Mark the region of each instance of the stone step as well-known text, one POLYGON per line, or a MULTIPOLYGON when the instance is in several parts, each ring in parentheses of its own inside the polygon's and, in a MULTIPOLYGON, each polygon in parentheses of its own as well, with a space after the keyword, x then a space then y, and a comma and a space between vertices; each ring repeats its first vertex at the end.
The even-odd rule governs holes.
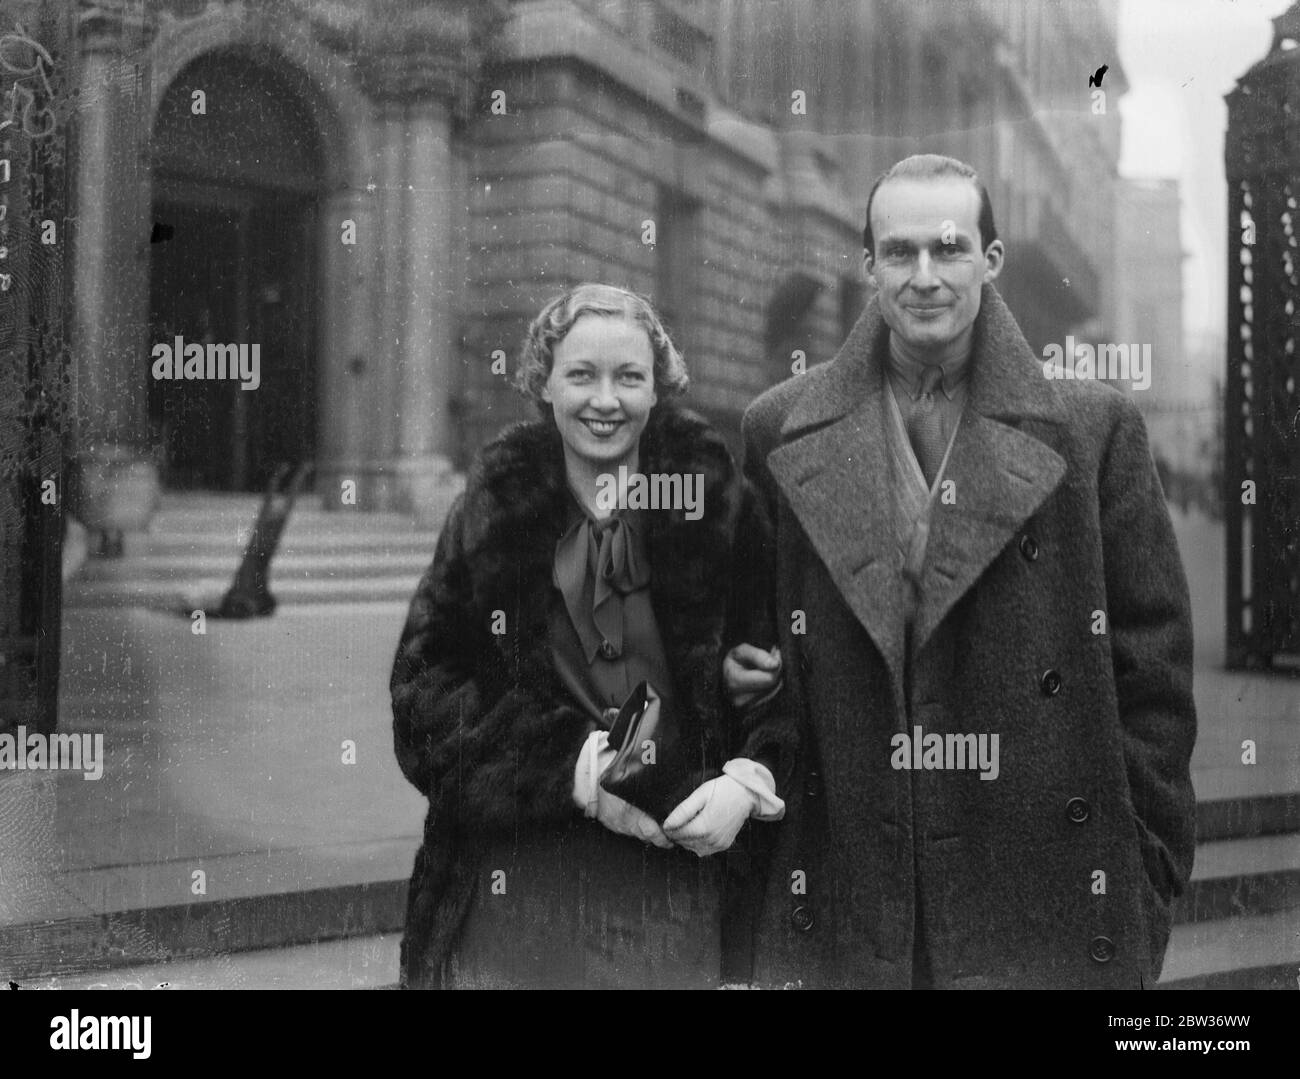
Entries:
MULTIPOLYGON (((306 891, 107 913, 91 917, 60 918, 41 923, 0 927, 0 972, 30 988, 70 988, 143 982, 147 988, 166 980, 174 988, 219 987, 214 978, 224 980, 224 987, 256 987, 239 979, 238 969, 254 969, 260 957, 270 960, 259 977, 282 979, 294 965, 294 947, 331 940, 401 933, 407 881, 393 879, 306 891), (278 964, 265 949, 285 956, 278 964)), ((1163 989, 1294 988, 1300 968, 1300 908, 1174 925, 1159 987, 1163 989)), ((391 955, 367 976, 373 986, 386 986, 396 982, 396 968, 391 955)))
POLYGON ((360 936, 161 963, 129 964, 106 971, 37 977, 20 984, 21 989, 86 989, 251 990, 398 989, 400 932, 382 934, 360 936))
MULTIPOLYGON (((431 558, 436 545, 438 533, 422 531, 396 532, 382 529, 349 531, 297 528, 290 526, 282 533, 275 558, 291 553, 354 552, 423 552, 431 558)), ((214 530, 191 534, 179 532, 149 533, 146 543, 125 544, 125 558, 113 560, 121 562, 163 556, 206 556, 227 554, 242 557, 251 533, 251 528, 243 527, 227 532, 214 530)))
POLYGON ((1228 918, 1208 922, 1186 923, 1174 926, 1159 985, 1163 989, 1296 989, 1300 975, 1300 906, 1265 914, 1228 918))
MULTIPOLYGON (((404 579, 421 573, 431 560, 432 552, 425 550, 391 552, 377 548, 370 551, 342 551, 326 550, 311 552, 288 550, 277 553, 270 565, 270 579, 274 584, 292 580, 366 578, 398 575, 404 579)), ((111 582, 128 585, 145 582, 166 581, 181 585, 193 580, 214 578, 230 580, 241 562, 243 555, 233 550, 222 554, 183 555, 177 554, 158 554, 145 558, 90 560, 82 569, 77 581, 88 583, 111 582)))
MULTIPOLYGON (((187 614, 196 608, 211 609, 220 601, 231 584, 231 575, 187 579, 183 582, 134 579, 128 582, 110 581, 72 581, 65 587, 64 602, 65 609, 140 607, 151 610, 187 614)), ((269 590, 281 606, 341 603, 410 602, 423 567, 406 574, 395 574, 373 577, 349 577, 280 580, 273 566, 269 590)))
MULTIPOLYGON (((333 512, 301 510, 295 506, 287 520, 284 531, 370 532, 375 531, 401 534, 421 531, 413 518, 394 513, 367 513, 351 508, 333 512)), ((223 531, 232 531, 239 527, 250 527, 258 517, 259 505, 219 511, 160 511, 151 519, 146 535, 173 533, 185 535, 202 534, 215 527, 223 531)))
POLYGON ((1174 904, 1174 923, 1205 922, 1246 915, 1262 915, 1300 906, 1300 832, 1230 840, 1215 840, 1198 845, 1191 881, 1185 892, 1174 904))
MULTIPOLYGON (((172 906, 161 906, 15 925, 0 925, 0 977, 25 985, 70 987, 68 982, 118 984, 141 977, 123 971, 185 961, 229 962, 239 953, 350 938, 400 933, 404 921, 407 881, 403 879, 172 906), (92 978, 78 977, 92 972, 119 972, 92 978)), ((376 984, 393 984, 399 978, 396 964, 375 973, 376 984)), ((164 975, 152 984, 171 979, 164 975)))
MULTIPOLYGON (((149 525, 148 535, 164 533, 201 534, 216 525, 227 531, 242 525, 251 525, 258 515, 263 501, 261 495, 247 494, 185 493, 169 492, 163 495, 149 525)), ((375 531, 407 533, 420 531, 413 515, 392 511, 373 512, 334 503, 327 509, 321 496, 305 494, 298 497, 289 516, 286 532, 305 529, 331 531, 375 531)))
POLYGON ((1228 839, 1284 834, 1300 832, 1300 791, 1295 790, 1295 776, 1286 770, 1273 774, 1260 770, 1241 773, 1240 782, 1244 785, 1249 778, 1251 789, 1234 797, 1197 798, 1197 839, 1202 843, 1228 839))
MULTIPOLYGON (((262 499, 253 494, 167 493, 147 532, 125 535, 123 558, 87 558, 66 586, 64 602, 70 608, 138 607, 174 611, 213 607, 227 591, 240 564, 262 499)), ((413 517, 397 513, 365 513, 351 509, 325 511, 321 496, 300 497, 282 533, 270 570, 270 588, 281 605, 408 600, 436 548, 437 532, 417 527, 413 517)))

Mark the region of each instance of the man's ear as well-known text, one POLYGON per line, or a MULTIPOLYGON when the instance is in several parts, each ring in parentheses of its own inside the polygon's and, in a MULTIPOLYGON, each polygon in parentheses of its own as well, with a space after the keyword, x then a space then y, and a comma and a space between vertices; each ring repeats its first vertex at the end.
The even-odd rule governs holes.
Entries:
POLYGON ((864 247, 862 268, 863 276, 867 283, 874 288, 878 288, 874 273, 874 261, 871 252, 864 247))
POLYGON ((994 240, 989 244, 984 253, 985 267, 983 283, 991 283, 998 277, 1005 263, 1005 250, 1001 240, 994 240))

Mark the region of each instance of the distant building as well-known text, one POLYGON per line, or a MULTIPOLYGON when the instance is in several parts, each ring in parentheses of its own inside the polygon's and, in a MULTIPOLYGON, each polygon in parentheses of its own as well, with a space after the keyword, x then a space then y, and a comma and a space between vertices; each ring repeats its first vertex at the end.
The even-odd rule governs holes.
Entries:
POLYGON ((1009 258, 998 285, 1035 351, 1081 327, 1102 335, 1113 318, 1111 195, 1116 180, 1120 141, 1119 99, 1128 87, 1117 54, 1116 2, 1027 3, 1022 0, 976 0, 966 4, 918 4, 902 0, 824 0, 802 4, 726 2, 720 4, 719 79, 737 108, 779 127, 784 142, 806 158, 828 160, 854 207, 864 207, 873 178, 904 155, 937 151, 969 161, 984 177, 1009 258), (792 116, 786 103, 796 87, 807 93, 807 116, 792 116), (1100 87, 1089 86, 1089 77, 1106 64, 1100 87), (829 135, 828 141, 808 140, 807 131, 829 135))
POLYGON ((280 460, 313 460, 318 492, 355 480, 359 507, 441 514, 476 446, 525 410, 499 371, 543 301, 581 279, 609 280, 651 294, 665 312, 693 373, 690 401, 734 436, 745 404, 793 368, 829 359, 862 308, 861 215, 871 177, 905 153, 932 149, 968 159, 986 175, 1011 257, 1001 286, 1036 349, 1081 325, 1106 326, 1112 319, 1110 208, 1123 84, 1112 3, 912 5, 896 0, 752 3, 696 0, 282 0, 276 3, 108 0, 76 9, 81 96, 76 125, 75 350, 81 460, 157 459, 166 488, 259 489, 280 460), (177 339, 206 345, 260 344, 260 384, 152 379, 151 349, 177 339), (1105 63, 1105 113, 1096 113, 1087 77, 1105 63))
POLYGON ((1208 388, 1190 362, 1183 343, 1183 252, 1180 221, 1181 205, 1177 179, 1124 179, 1117 184, 1114 220, 1117 240, 1114 276, 1117 291, 1114 341, 1151 347, 1151 381, 1148 390, 1134 392, 1134 401, 1144 413, 1154 452, 1173 465, 1190 464, 1199 440, 1196 425, 1213 423, 1212 412, 1195 413, 1192 408, 1206 405, 1208 388))

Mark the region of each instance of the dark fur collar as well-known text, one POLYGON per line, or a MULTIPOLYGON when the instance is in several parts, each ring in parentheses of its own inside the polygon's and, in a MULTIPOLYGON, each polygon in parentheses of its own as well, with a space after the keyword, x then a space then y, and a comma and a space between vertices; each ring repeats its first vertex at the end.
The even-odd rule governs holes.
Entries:
MULTIPOLYGON (((476 606, 480 612, 505 611, 508 632, 499 638, 506 661, 499 673, 506 681, 552 695, 560 692, 547 647, 547 618, 553 590, 551 571, 556 542, 564 531, 568 494, 561 438, 552 420, 519 423, 505 430, 482 450, 472 471, 466 497, 467 523, 466 543, 476 606)), ((731 575, 731 552, 742 496, 742 479, 724 441, 697 415, 667 404, 656 407, 642 436, 640 472, 704 474, 701 518, 688 521, 683 509, 648 511, 646 538, 652 576, 652 602, 680 694, 692 697, 697 709, 711 707, 731 575)))

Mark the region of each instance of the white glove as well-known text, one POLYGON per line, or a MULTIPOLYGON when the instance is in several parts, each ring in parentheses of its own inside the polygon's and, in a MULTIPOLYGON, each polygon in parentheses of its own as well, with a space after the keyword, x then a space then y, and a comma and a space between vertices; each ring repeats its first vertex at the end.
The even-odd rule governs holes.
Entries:
POLYGON ((727 850, 758 805, 758 800, 753 792, 729 775, 724 775, 704 783, 675 808, 664 823, 663 832, 675 843, 703 857, 727 850))
POLYGON ((608 731, 596 730, 591 733, 579 754, 575 764, 573 800, 587 817, 595 819, 610 831, 635 838, 667 850, 673 845, 653 818, 629 803, 605 791, 599 784, 599 777, 617 755, 617 751, 608 745, 608 731))

